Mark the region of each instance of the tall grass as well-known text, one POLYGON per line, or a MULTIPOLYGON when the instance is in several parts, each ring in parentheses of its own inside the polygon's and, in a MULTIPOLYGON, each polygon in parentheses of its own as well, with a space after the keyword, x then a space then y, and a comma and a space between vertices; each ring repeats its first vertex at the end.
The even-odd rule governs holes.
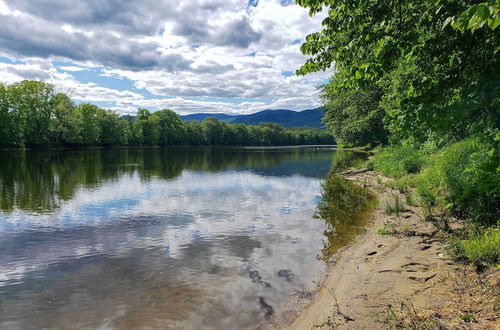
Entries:
POLYGON ((416 185, 417 199, 424 208, 427 216, 431 215, 437 207, 461 218, 465 218, 476 224, 487 226, 496 225, 500 218, 500 159, 493 139, 487 140, 476 137, 473 137, 451 144, 441 149, 426 148, 426 146, 414 147, 403 145, 388 147, 376 154, 370 165, 376 170, 395 178, 394 187, 402 191, 407 190, 407 185, 416 185))
POLYGON ((398 145, 396 146, 390 146, 383 149, 375 156, 374 161, 370 164, 368 166, 388 176, 398 178, 406 174, 413 173, 417 173, 421 170, 425 163, 425 153, 419 149, 406 145, 398 145))
POLYGON ((452 241, 452 247, 456 256, 465 258, 472 263, 479 266, 484 264, 495 265, 500 262, 500 230, 497 228, 488 228, 484 230, 478 229, 474 230, 469 228, 467 239, 454 238, 452 241))
POLYGON ((440 203, 443 207, 451 211, 457 216, 468 219, 473 223, 487 226, 495 224, 500 218, 500 184, 499 157, 495 153, 491 144, 483 142, 478 138, 471 138, 452 144, 428 156, 427 165, 419 177, 419 186, 424 186, 433 193, 445 197, 440 203))
POLYGON ((455 236, 450 242, 457 257, 461 257, 477 265, 498 263, 500 254, 500 178, 500 135, 495 136, 470 137, 438 149, 429 145, 423 145, 415 147, 404 145, 387 147, 378 152, 368 166, 396 179, 392 182, 392 187, 408 194, 408 186, 415 187, 415 195, 416 199, 424 211, 424 216, 428 219, 441 219, 444 229, 448 230, 446 217, 453 216, 467 220, 467 228, 475 228, 464 237, 455 236))

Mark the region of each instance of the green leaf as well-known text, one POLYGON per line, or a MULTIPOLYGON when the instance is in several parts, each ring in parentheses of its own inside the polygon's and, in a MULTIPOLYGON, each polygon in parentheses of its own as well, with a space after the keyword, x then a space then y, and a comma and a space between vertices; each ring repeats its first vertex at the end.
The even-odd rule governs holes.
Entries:
POLYGON ((450 67, 452 67, 456 61, 456 56, 457 55, 453 54, 450 59, 449 63, 450 67))
POLYGON ((454 17, 448 17, 444 22, 442 26, 443 29, 448 25, 451 23, 452 25, 454 21, 454 17))
POLYGON ((476 7, 476 15, 477 15, 483 20, 485 20, 489 18, 490 16, 490 12, 487 6, 481 4, 476 7))
POLYGON ((488 22, 488 26, 489 26, 491 30, 495 30, 500 24, 500 17, 494 17, 493 19, 489 19, 488 22))

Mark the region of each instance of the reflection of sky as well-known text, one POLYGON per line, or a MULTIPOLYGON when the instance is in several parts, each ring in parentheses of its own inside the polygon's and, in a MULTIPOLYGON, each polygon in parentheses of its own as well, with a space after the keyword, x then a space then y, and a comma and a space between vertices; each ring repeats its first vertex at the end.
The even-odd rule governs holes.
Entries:
MULTIPOLYGON (((100 262, 107 263, 110 259, 127 260, 139 252, 141 256, 134 264, 152 272, 168 272, 176 282, 181 278, 191 285, 208 286, 207 269, 217 266, 223 269, 236 269, 228 281, 221 277, 215 286, 220 292, 215 293, 226 307, 248 309, 246 296, 258 294, 263 287, 256 290, 246 271, 257 269, 264 280, 272 284, 272 290, 261 293, 269 295, 268 299, 273 305, 311 279, 321 267, 315 258, 322 246, 323 222, 312 219, 320 191, 320 180, 297 175, 285 177, 265 177, 249 171, 233 171, 214 173, 185 171, 173 181, 157 180, 142 181, 137 174, 124 176, 95 188, 78 190, 74 197, 49 214, 34 214, 21 211, 0 215, 0 293, 14 292, 16 286, 24 288, 31 282, 48 281, 48 273, 61 268, 70 273, 82 268, 83 264, 100 262), (290 269, 297 277, 297 281, 290 283, 276 276, 279 269, 290 269), (152 257, 152 253, 159 253, 159 257, 152 257)), ((77 285, 87 286, 87 279, 77 285)))

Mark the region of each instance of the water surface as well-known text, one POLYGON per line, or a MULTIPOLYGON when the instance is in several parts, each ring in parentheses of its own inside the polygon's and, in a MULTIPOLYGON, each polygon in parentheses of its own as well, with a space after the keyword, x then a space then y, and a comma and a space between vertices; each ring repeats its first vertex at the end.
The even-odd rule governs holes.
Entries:
POLYGON ((324 264, 319 257, 324 247, 325 222, 313 218, 321 195, 321 183, 331 166, 336 151, 328 148, 258 149, 174 148, 170 149, 131 149, 56 151, 21 151, 0 153, 0 329, 68 328, 157 328, 220 329, 255 328, 280 311, 294 294, 310 288, 321 276, 324 264))

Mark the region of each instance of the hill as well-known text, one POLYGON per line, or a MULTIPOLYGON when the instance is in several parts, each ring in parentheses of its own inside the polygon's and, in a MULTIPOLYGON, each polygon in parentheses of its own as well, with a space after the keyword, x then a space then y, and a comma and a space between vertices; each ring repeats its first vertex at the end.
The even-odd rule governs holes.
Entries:
POLYGON ((234 116, 221 113, 196 113, 198 114, 193 114, 182 116, 180 116, 182 120, 187 121, 202 121, 206 118, 211 117, 215 117, 219 120, 223 121, 230 122, 236 117, 234 116))
POLYGON ((253 125, 257 125, 262 122, 268 122, 279 123, 286 127, 309 127, 322 128, 323 126, 321 119, 323 115, 323 108, 317 108, 301 111, 294 111, 285 109, 271 110, 266 110, 247 115, 229 115, 218 113, 201 113, 181 116, 181 119, 187 121, 193 121, 191 120, 201 121, 208 117, 215 117, 220 120, 230 123, 239 123, 253 125))

